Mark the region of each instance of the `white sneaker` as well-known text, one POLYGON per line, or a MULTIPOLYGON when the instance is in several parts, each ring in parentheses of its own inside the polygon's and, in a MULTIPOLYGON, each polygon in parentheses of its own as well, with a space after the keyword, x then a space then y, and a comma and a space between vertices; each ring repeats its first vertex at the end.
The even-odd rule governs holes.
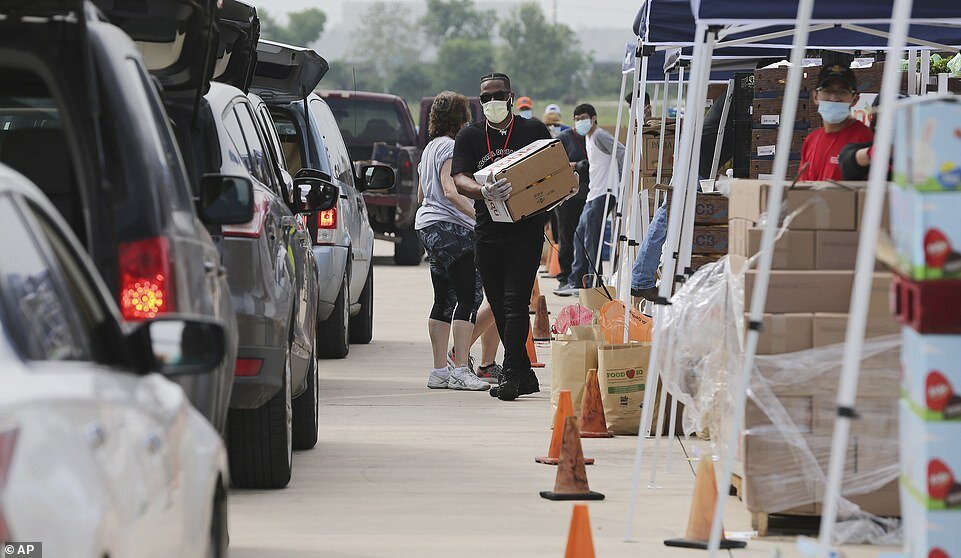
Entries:
POLYGON ((461 367, 452 371, 447 382, 447 388, 457 390, 484 391, 490 389, 490 384, 479 378, 466 367, 461 367))
POLYGON ((566 286, 559 287, 552 292, 556 295, 565 297, 568 296, 573 296, 578 294, 578 289, 572 285, 564 285, 566 286))
POLYGON ((431 389, 447 389, 449 387, 449 380, 450 376, 448 368, 434 369, 430 375, 426 386, 431 389))

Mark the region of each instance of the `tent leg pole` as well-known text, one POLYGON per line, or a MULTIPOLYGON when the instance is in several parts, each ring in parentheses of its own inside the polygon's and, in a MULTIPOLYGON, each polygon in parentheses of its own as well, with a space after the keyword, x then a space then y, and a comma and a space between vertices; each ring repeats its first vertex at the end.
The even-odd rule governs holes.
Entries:
POLYGON ((711 172, 710 176, 704 178, 709 179, 716 179, 719 171, 721 151, 726 131, 726 126, 729 113, 732 102, 734 89, 734 79, 728 81, 728 87, 724 99, 724 105, 718 130, 715 146, 711 172))
POLYGON ((917 49, 912 48, 908 52, 908 64, 907 87, 907 95, 912 96, 917 94, 918 90, 917 57, 917 49))
MULTIPOLYGON (((755 363, 754 358, 756 353, 768 288, 778 219, 769 217, 763 232, 761 246, 761 255, 751 300, 749 321, 742 369, 733 382, 734 415, 728 424, 720 445, 723 450, 722 471, 717 477, 719 485, 719 494, 727 495, 741 426, 744 419, 747 390, 755 363)), ((803 61, 810 31, 814 0, 800 0, 798 4, 791 57, 781 114, 781 125, 778 130, 774 167, 774 178, 769 189, 767 215, 772 216, 779 215, 784 194, 791 144, 797 112, 797 102, 802 80, 803 61)), ((722 522, 729 497, 723 496, 717 499, 708 547, 710 558, 714 558, 718 555, 722 534, 722 522)))
MULTIPOLYGON (((827 558, 836 521, 851 421, 855 406, 871 286, 875 261, 875 253, 880 225, 895 123, 895 112, 900 79, 898 64, 885 64, 880 95, 880 111, 866 196, 865 209, 859 241, 854 282, 852 290, 843 361, 838 391, 838 416, 835 424, 819 536, 819 557, 827 558)), ((905 47, 913 0, 894 0, 891 30, 888 44, 889 60, 898 60, 905 47)))
POLYGON ((675 444, 676 424, 678 401, 676 397, 672 397, 669 432, 669 441, 667 457, 667 473, 671 475, 673 466, 673 452, 675 444))
POLYGON ((921 49, 921 59, 920 80, 919 91, 921 95, 928 95, 928 87, 930 72, 930 61, 931 53, 930 49, 921 49))
MULTIPOLYGON (((659 354, 661 330, 658 326, 662 318, 664 305, 671 292, 672 286, 670 280, 662 280, 655 309, 653 340, 646 381, 645 394, 640 427, 637 443, 626 519, 624 539, 628 541, 632 540, 633 520, 640 482, 641 465, 643 460, 645 438, 640 433, 650 429, 651 407, 653 403, 652 384, 653 373, 659 354)), ((676 203, 671 206, 671 214, 668 221, 667 248, 671 254, 676 250, 679 233, 679 223, 681 219, 682 205, 676 203)), ((685 160, 686 150, 680 150, 680 155, 675 157, 675 172, 680 171, 676 176, 687 174, 689 160, 685 160)), ((675 260, 669 259, 665 261, 666 270, 663 277, 673 277, 675 260)), ((684 129, 684 145, 689 146, 694 142, 693 129, 684 129)), ((702 39, 708 30, 705 24, 697 24, 695 37, 702 39)), ((698 40, 694 47, 696 59, 706 46, 702 40, 698 40)), ((677 189, 688 186, 683 180, 673 181, 673 189, 677 189)), ((696 108, 689 93, 687 103, 692 114, 696 108)), ((712 42, 715 35, 711 34, 712 42)))
MULTIPOLYGON (((660 397, 658 403, 658 409, 656 421, 653 423, 655 432, 654 436, 655 442, 652 454, 652 461, 651 478, 647 489, 655 489, 660 488, 656 480, 659 457, 660 445, 664 421, 667 391, 665 383, 660 379, 660 373, 658 373, 658 381, 655 382, 655 389, 660 386, 660 397)), ((649 431, 642 434, 646 436, 649 431)))

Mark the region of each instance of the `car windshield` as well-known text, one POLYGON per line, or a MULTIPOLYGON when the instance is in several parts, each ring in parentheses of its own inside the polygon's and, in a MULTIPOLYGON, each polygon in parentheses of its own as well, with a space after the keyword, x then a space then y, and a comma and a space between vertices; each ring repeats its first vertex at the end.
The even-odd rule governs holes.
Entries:
POLYGON ((376 142, 406 145, 411 143, 408 130, 404 123, 403 114, 391 100, 383 101, 364 100, 352 98, 329 97, 325 99, 332 111, 345 141, 348 146, 368 146, 376 142))

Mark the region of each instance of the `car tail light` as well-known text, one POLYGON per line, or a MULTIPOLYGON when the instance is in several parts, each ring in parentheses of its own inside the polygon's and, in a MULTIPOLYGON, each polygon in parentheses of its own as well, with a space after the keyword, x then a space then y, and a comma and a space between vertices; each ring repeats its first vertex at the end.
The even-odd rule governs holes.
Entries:
POLYGON ((322 245, 331 244, 334 242, 338 219, 338 211, 336 205, 328 210, 318 212, 317 217, 317 232, 316 243, 322 245))
POLYGON ((259 190, 254 189, 254 213, 253 218, 249 222, 239 225, 222 225, 222 231, 225 236, 238 237, 258 238, 262 233, 268 212, 269 202, 266 194, 259 190))
MULTIPOLYGON (((0 432, 0 491, 2 491, 6 483, 11 466, 19 430, 16 428, 0 432)), ((9 531, 2 508, 0 508, 0 542, 4 543, 13 539, 9 531)))
POLYGON ((243 376, 247 377, 259 375, 262 367, 263 361, 262 359, 253 359, 239 358, 236 360, 235 371, 235 376, 243 376))
POLYGON ((122 243, 119 248, 120 304, 122 317, 129 321, 138 321, 153 318, 162 313, 169 312, 174 305, 174 282, 168 240, 164 237, 155 237, 132 242, 122 243))

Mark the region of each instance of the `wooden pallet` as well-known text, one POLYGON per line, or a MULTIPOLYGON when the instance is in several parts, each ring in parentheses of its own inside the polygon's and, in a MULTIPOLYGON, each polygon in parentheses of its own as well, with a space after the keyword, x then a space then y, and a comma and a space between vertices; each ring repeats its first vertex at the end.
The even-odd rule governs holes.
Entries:
MULTIPOLYGON (((763 537, 773 534, 797 535, 802 534, 814 534, 818 533, 820 522, 820 515, 810 514, 790 514, 750 511, 752 529, 758 531, 758 536, 763 537)), ((738 474, 732 474, 730 496, 737 496, 739 500, 743 501, 743 480, 738 474)))

